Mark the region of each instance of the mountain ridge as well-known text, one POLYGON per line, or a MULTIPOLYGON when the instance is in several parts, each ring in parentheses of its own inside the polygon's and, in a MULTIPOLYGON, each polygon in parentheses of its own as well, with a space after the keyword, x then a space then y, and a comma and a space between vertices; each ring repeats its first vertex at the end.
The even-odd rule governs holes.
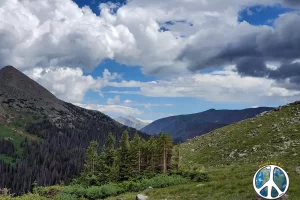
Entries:
POLYGON ((253 117, 258 114, 267 111, 274 109, 270 107, 260 107, 256 108, 248 108, 240 110, 222 110, 210 109, 202 112, 184 115, 172 116, 164 118, 157 120, 145 127, 140 130, 151 135, 157 135, 161 131, 169 133, 172 135, 175 141, 184 141, 187 139, 204 134, 221 127, 249 118, 253 117))

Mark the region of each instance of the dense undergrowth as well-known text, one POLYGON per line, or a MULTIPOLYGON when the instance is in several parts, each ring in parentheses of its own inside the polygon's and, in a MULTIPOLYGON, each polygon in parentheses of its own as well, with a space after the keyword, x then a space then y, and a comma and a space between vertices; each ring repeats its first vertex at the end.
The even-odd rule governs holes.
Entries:
POLYGON ((0 196, 0 200, 12 199, 21 200, 34 199, 69 200, 81 200, 85 199, 92 200, 101 199, 112 196, 116 196, 128 192, 144 192, 153 188, 164 188, 176 185, 186 184, 193 181, 200 182, 205 182, 209 181, 208 175, 204 173, 190 172, 175 172, 179 175, 174 174, 171 171, 169 175, 158 175, 152 178, 148 179, 144 179, 132 181, 126 181, 119 183, 111 183, 99 186, 95 186, 85 187, 81 185, 72 185, 66 186, 58 185, 47 187, 38 187, 33 189, 33 194, 27 194, 23 196, 14 198, 7 194, 2 196, 0 196))

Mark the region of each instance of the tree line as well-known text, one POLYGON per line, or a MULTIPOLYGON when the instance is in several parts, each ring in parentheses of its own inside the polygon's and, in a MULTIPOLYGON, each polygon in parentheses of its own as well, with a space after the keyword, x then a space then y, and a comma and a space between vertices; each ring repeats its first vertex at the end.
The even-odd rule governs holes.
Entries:
POLYGON ((100 153, 98 153, 98 149, 99 145, 97 141, 92 141, 86 150, 85 155, 85 163, 79 178, 75 179, 74 182, 86 185, 100 185, 112 182, 116 182, 130 180, 145 177, 152 177, 158 173, 166 173, 172 166, 171 161, 173 146, 172 139, 169 134, 161 133, 156 137, 152 137, 148 140, 142 139, 137 133, 131 141, 128 133, 126 130, 122 135, 121 140, 117 143, 114 136, 110 133, 100 153))

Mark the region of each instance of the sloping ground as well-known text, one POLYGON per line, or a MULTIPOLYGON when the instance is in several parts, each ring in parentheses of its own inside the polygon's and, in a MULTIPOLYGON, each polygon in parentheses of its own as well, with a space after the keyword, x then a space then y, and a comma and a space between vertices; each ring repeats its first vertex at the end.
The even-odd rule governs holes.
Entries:
POLYGON ((9 126, 5 126, 0 124, 0 160, 1 160, 9 164, 11 164, 15 165, 16 160, 21 157, 24 149, 22 145, 26 137, 29 141, 36 141, 41 143, 42 139, 35 136, 27 133, 17 128, 9 126))
POLYGON ((229 164, 237 163, 238 164, 246 164, 246 163, 259 165, 260 164, 267 161, 275 161, 280 162, 284 165, 288 165, 295 164, 295 160, 299 160, 300 156, 300 103, 293 103, 262 114, 256 117, 218 129, 208 134, 192 139, 181 145, 182 162, 181 163, 183 167, 195 167, 204 166, 217 167, 229 164))
MULTIPOLYGON (((300 102, 296 102, 262 114, 256 117, 218 129, 208 134, 194 138, 180 145, 180 153, 181 157, 180 164, 181 168, 187 170, 198 170, 208 173, 211 178, 210 182, 197 184, 193 183, 170 187, 165 189, 154 189, 147 194, 151 200, 157 200, 166 199, 171 200, 176 199, 199 200, 197 199, 214 200, 224 199, 233 200, 257 200, 252 184, 254 174, 260 167, 268 162, 279 163, 288 174, 290 179, 290 186, 288 192, 288 200, 300 200, 300 174, 297 174, 296 167, 300 165, 300 102)), ((136 194, 123 194, 119 197, 126 199, 133 199, 136 194)), ((108 198, 111 200, 117 198, 108 198)))
POLYGON ((193 137, 202 135, 214 130, 225 126, 234 123, 253 117, 265 111, 271 110, 274 108, 262 107, 257 108, 253 108, 241 110, 218 110, 212 109, 202 112, 193 114, 173 116, 157 120, 140 130, 151 135, 155 135, 162 131, 171 134, 175 142, 183 142, 193 137))

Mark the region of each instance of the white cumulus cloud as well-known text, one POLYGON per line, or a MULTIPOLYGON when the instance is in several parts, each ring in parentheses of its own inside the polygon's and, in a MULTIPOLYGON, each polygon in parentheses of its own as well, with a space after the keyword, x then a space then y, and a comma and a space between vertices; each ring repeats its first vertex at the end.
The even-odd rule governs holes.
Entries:
POLYGON ((103 73, 102 77, 93 78, 92 76, 88 75, 84 75, 82 69, 78 68, 58 67, 52 67, 50 68, 36 68, 25 70, 24 73, 37 82, 46 88, 55 95, 59 98, 68 102, 77 103, 82 101, 85 95, 88 90, 92 90, 96 91, 100 90, 104 87, 111 81, 121 77, 116 73, 112 73, 105 69, 103 73))

